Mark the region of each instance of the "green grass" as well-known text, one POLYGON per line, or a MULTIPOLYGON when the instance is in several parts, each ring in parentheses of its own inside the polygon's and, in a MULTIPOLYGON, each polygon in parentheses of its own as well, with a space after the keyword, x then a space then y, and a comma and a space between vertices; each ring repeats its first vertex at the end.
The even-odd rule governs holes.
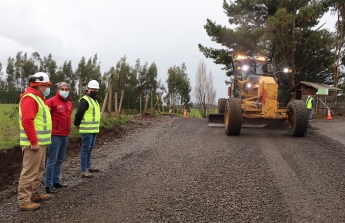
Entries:
MULTIPOLYGON (((187 117, 194 118, 202 118, 200 113, 198 109, 191 109, 191 111, 187 113, 187 117)), ((215 114, 217 113, 217 109, 212 109, 208 112, 211 114, 215 114)))
POLYGON ((3 149, 8 149, 13 147, 14 146, 19 145, 19 131, 18 110, 18 105, 16 104, 1 104, 0 109, 0 148, 3 149))
POLYGON ((187 112, 187 117, 192 118, 202 118, 198 109, 191 109, 190 112, 187 112))

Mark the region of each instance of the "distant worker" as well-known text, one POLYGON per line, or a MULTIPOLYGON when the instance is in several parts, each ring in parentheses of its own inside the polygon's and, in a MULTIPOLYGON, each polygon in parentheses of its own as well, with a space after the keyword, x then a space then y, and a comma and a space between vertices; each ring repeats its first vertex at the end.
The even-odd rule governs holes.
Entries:
POLYGON ((99 172, 99 169, 94 168, 91 163, 92 150, 95 146, 97 133, 99 132, 100 120, 100 106, 97 100, 97 96, 99 88, 99 83, 95 80, 91 80, 88 84, 86 94, 79 101, 77 111, 75 115, 74 124, 79 131, 82 139, 82 146, 80 158, 81 177, 86 178, 91 178, 94 176, 90 173, 99 172))
POLYGON ((61 188, 66 187, 69 185, 61 183, 60 176, 62 162, 64 161, 68 143, 68 137, 70 133, 71 120, 71 116, 73 109, 71 101, 71 96, 69 96, 69 85, 65 82, 61 82, 57 84, 58 90, 55 96, 47 100, 47 104, 50 108, 50 112, 52 117, 52 144, 48 148, 47 162, 46 166, 45 179, 45 187, 47 193, 55 193, 57 192, 56 188, 61 188))
POLYGON ((29 77, 30 85, 20 97, 19 108, 20 136, 20 144, 22 148, 23 159, 22 168, 19 181, 18 190, 18 197, 19 209, 23 211, 28 211, 35 210, 41 206, 37 202, 52 198, 50 194, 39 194, 38 192, 41 181, 44 174, 46 155, 46 148, 51 142, 51 135, 52 125, 50 112, 45 99, 49 95, 51 83, 47 74, 42 72, 39 72, 29 77))
POLYGON ((308 97, 306 101, 306 105, 308 112, 308 120, 312 120, 312 114, 315 104, 313 97, 310 96, 310 94, 308 94, 308 97))

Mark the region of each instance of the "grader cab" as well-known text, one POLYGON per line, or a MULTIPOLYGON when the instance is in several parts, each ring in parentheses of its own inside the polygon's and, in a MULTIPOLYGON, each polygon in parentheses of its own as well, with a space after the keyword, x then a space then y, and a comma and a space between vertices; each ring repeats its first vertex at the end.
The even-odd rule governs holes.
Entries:
POLYGON ((223 122, 225 127, 225 133, 228 135, 240 135, 243 122, 251 121, 270 124, 273 121, 285 121, 287 133, 292 136, 303 136, 306 132, 308 123, 307 118, 307 110, 303 101, 297 100, 292 100, 285 106, 279 103, 278 98, 278 84, 279 76, 284 75, 288 75, 290 69, 285 69, 281 71, 276 71, 272 63, 267 61, 265 57, 259 56, 255 57, 239 55, 234 57, 232 63, 233 73, 231 85, 228 89, 228 94, 229 98, 220 98, 218 101, 218 114, 209 114, 209 123, 219 123, 223 122))

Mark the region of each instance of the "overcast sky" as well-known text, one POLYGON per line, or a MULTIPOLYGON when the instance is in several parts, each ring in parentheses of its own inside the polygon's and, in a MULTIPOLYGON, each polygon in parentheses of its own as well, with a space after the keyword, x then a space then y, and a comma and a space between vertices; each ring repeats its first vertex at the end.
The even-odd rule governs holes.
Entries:
MULTIPOLYGON (((88 59, 97 53, 101 68, 101 74, 107 71, 119 61, 121 57, 126 55, 127 61, 131 66, 135 66, 135 61, 139 58, 143 66, 146 61, 149 65, 155 61, 158 68, 158 77, 164 83, 167 78, 167 70, 174 65, 181 66, 184 62, 194 91, 196 73, 199 61, 203 59, 207 66, 207 70, 212 72, 214 79, 213 85, 217 90, 217 98, 227 97, 227 87, 224 82, 227 78, 220 65, 215 65, 211 59, 206 59, 197 47, 200 42, 203 46, 220 48, 220 46, 211 41, 204 28, 207 18, 220 24, 229 26, 222 8, 223 0, 96 0, 1 0, 0 15, 1 26, 0 31, 0 61, 3 66, 4 74, 7 64, 7 58, 16 56, 17 52, 21 51, 30 55, 34 52, 38 52, 42 58, 50 53, 60 67, 65 60, 71 60, 74 71, 83 56, 88 59)), ((334 26, 334 19, 322 19, 327 22, 326 26, 331 30, 334 26)))

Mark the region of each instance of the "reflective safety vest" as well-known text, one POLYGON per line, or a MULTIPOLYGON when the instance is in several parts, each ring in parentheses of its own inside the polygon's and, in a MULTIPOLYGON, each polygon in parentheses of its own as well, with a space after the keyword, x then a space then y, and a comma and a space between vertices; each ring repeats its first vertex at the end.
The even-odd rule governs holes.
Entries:
MULTIPOLYGON (((49 108, 42 99, 38 96, 34 94, 30 93, 28 93, 23 96, 20 101, 21 104, 21 102, 23 98, 28 96, 31 97, 37 102, 38 106, 38 111, 34 120, 34 122, 36 133, 38 140, 38 145, 47 145, 51 144, 51 137, 52 125, 51 116, 49 108)), ((31 144, 26 134, 22 125, 22 114, 20 103, 19 105, 19 112, 20 134, 20 145, 25 146, 30 146, 31 144)))
POLYGON ((313 100, 315 100, 311 97, 309 97, 306 101, 307 110, 308 109, 313 109, 313 100))
POLYGON ((84 95, 81 99, 83 98, 84 99, 88 102, 89 106, 87 110, 85 112, 82 120, 79 127, 79 133, 97 133, 99 132, 100 120, 100 108, 99 103, 95 100, 86 95, 84 95))

